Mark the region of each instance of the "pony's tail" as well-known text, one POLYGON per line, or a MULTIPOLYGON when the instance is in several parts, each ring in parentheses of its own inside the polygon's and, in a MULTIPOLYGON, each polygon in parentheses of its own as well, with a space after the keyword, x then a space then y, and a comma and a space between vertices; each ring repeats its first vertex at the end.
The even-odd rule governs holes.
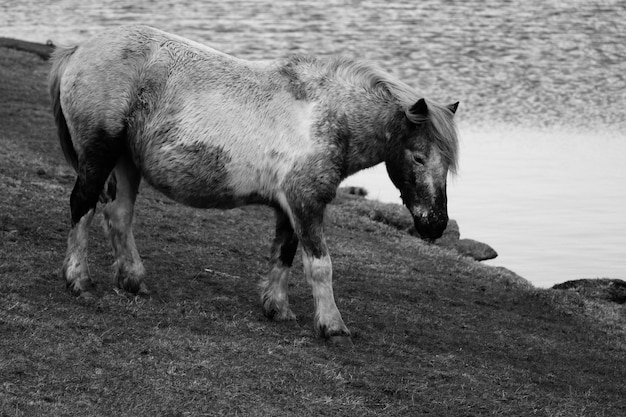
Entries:
POLYGON ((65 47, 59 47, 58 45, 52 55, 52 66, 48 81, 49 91, 51 97, 53 113, 57 127, 61 147, 67 161, 76 171, 78 167, 78 156, 73 146, 71 137, 65 117, 61 106, 60 97, 60 82, 71 57, 79 46, 65 47))

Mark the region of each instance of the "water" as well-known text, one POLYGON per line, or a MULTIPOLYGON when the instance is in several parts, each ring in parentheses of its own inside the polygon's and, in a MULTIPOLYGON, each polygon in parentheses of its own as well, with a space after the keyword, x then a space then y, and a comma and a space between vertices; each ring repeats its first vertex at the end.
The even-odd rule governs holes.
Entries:
MULTIPOLYGON (((341 53, 378 62, 392 73, 418 87, 429 97, 442 102, 462 101, 457 115, 462 140, 461 171, 449 188, 450 215, 459 221, 462 236, 489 242, 500 254, 492 263, 508 267, 541 287, 581 277, 609 277, 626 279, 626 165, 621 160, 626 154, 626 6, 623 1, 544 0, 458 0, 386 1, 326 0, 260 0, 256 1, 146 0, 117 1, 109 0, 12 1, 0 0, 0 35, 41 42, 51 39, 58 43, 77 42, 104 27, 141 21, 209 44, 224 51, 248 59, 272 59, 296 52, 322 54, 341 53)), ((399 201, 381 166, 347 180, 369 189, 372 196, 388 201, 399 201)))
MULTIPOLYGON (((626 185, 626 171, 623 160, 626 153, 626 142, 623 135, 607 133, 594 138, 593 144, 587 142, 593 137, 587 133, 517 128, 511 131, 501 125, 486 132, 465 128, 461 150, 463 156, 460 176, 451 180, 448 189, 450 216, 459 222, 462 236, 489 243, 499 252, 498 258, 486 263, 505 266, 530 280, 537 286, 547 286, 570 279, 585 277, 605 277, 624 278, 626 269, 626 185)), ((347 179, 349 185, 369 184, 370 196, 379 200, 399 203, 398 193, 385 175, 385 166, 381 165, 347 179)))

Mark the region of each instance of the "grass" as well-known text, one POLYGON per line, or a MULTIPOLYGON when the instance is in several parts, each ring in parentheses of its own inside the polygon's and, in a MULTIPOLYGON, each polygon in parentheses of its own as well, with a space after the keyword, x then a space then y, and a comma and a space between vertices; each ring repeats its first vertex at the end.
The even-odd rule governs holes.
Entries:
POLYGON ((69 195, 75 177, 60 153, 45 87, 48 63, 27 53, 0 48, 0 232, 0 416, 147 416, 257 415, 268 416, 403 415, 462 416, 626 416, 626 338, 626 306, 585 298, 571 292, 537 289, 506 269, 487 266, 423 242, 370 216, 386 209, 384 205, 341 194, 327 211, 327 232, 333 262, 337 303, 354 337, 354 348, 333 348, 313 335, 312 299, 297 260, 289 289, 298 324, 275 324, 262 317, 255 283, 267 270, 269 246, 273 231, 273 214, 268 208, 252 206, 228 211, 196 210, 175 204, 142 185, 135 225, 137 242, 146 266, 152 297, 141 298, 113 289, 110 249, 95 221, 90 242, 91 275, 99 284, 93 301, 69 296, 59 275, 69 228, 69 195))

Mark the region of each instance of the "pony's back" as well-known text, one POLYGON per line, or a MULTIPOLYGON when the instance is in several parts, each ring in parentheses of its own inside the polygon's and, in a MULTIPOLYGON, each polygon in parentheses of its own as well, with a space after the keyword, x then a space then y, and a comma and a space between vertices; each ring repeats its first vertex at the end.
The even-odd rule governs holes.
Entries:
POLYGON ((120 147, 129 156, 148 182, 171 197, 186 204, 205 206, 216 203, 215 189, 224 194, 228 188, 232 201, 260 195, 264 199, 274 198, 278 186, 297 161, 314 151, 315 144, 310 134, 313 105, 289 89, 289 80, 276 69, 276 64, 245 61, 183 38, 143 26, 131 26, 103 32, 73 48, 60 50, 55 56, 50 81, 50 87, 61 143, 67 159, 76 168, 90 147, 98 147, 98 154, 117 154, 120 147), (194 192, 181 196, 179 190, 194 188, 194 192), (202 193, 202 199, 189 196, 202 193), (228 161, 228 167, 222 167, 223 161, 228 161))

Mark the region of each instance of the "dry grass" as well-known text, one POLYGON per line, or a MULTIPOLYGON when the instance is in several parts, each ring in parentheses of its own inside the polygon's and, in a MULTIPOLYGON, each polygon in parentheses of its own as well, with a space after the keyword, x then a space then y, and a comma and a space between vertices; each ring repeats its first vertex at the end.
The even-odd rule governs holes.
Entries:
POLYGON ((326 225, 335 273, 335 290, 339 307, 354 336, 354 349, 331 348, 314 336, 312 329, 312 300, 297 261, 290 290, 299 325, 277 325, 262 318, 255 282, 266 270, 273 217, 269 208, 249 207, 228 211, 202 211, 181 207, 143 186, 137 208, 136 237, 147 268, 153 296, 141 299, 113 289, 110 250, 97 226, 92 229, 91 274, 99 284, 94 301, 82 301, 67 294, 58 273, 64 252, 69 220, 68 198, 74 178, 59 152, 45 90, 46 64, 33 55, 0 49, 0 267, 0 416, 56 415, 96 416, 309 415, 559 416, 626 416, 625 307, 581 298, 576 294, 534 289, 506 270, 481 265, 370 219, 362 205, 343 195, 329 208, 326 225))

